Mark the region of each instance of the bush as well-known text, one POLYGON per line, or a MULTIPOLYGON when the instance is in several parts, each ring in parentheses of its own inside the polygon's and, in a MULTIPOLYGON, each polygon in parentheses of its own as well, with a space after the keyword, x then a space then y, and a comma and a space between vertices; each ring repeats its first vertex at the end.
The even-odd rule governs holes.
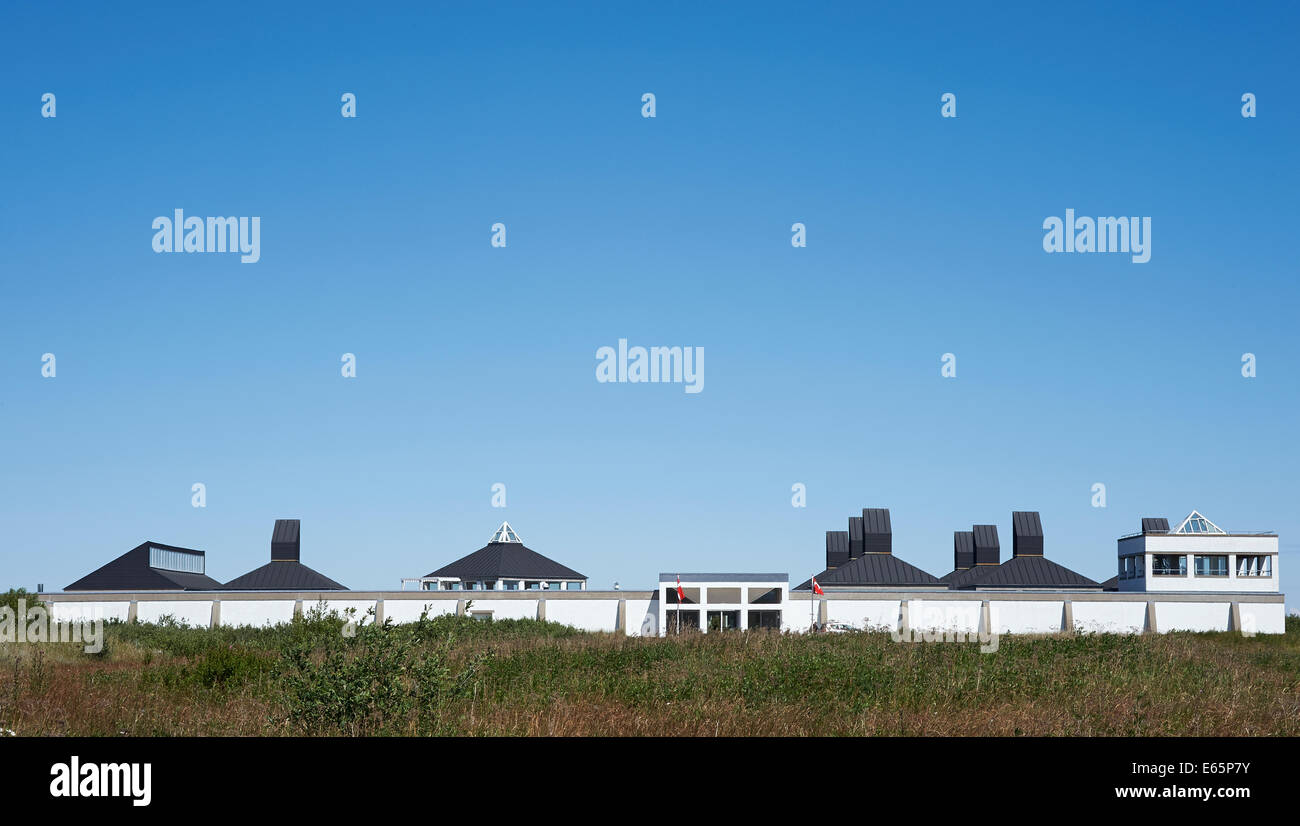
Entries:
MULTIPOLYGON (((362 735, 389 734, 426 735, 446 732, 439 713, 446 700, 464 695, 472 684, 484 654, 455 670, 450 662, 456 634, 441 632, 448 624, 441 619, 430 621, 425 615, 416 623, 404 625, 364 623, 351 629, 335 619, 332 633, 319 636, 306 628, 284 649, 275 675, 284 692, 288 724, 298 733, 362 735)), ((320 623, 322 618, 312 617, 311 623, 320 623)))

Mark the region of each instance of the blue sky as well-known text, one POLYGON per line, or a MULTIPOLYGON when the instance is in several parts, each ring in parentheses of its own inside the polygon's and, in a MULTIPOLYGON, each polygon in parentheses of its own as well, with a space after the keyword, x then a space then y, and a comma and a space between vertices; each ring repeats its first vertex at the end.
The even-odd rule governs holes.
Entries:
POLYGON ((220 11, 142 3, 127 12, 6 7, 0 33, 0 238, 4 251, 0 331, 0 586, 59 588, 146 539, 207 550, 209 574, 225 581, 266 562, 275 517, 303 519, 303 562, 354 588, 394 587, 481 546, 505 518, 531 547, 590 575, 592 588, 650 586, 659 570, 787 571, 798 581, 824 567, 824 534, 867 505, 892 508, 896 554, 938 575, 951 569, 951 531, 996 521, 1009 554, 1011 510, 1041 510, 1049 557, 1100 580, 1115 572, 1115 540, 1150 515, 1179 519, 1195 507, 1227 529, 1279 531, 1284 591, 1300 589, 1297 495, 1295 194, 1298 188, 1296 9, 1112 7, 781 5, 649 4, 460 8, 223 6, 220 11), (155 254, 151 221, 180 207, 194 216, 261 216, 261 261, 220 254, 155 254), (1045 254, 1042 220, 1065 212, 1152 217, 1152 256, 1045 254), (618 343, 703 347, 706 386, 596 383, 595 350, 618 343), (957 94, 958 118, 940 118, 942 93, 957 94), (340 117, 342 93, 357 94, 357 119, 340 117), (357 378, 340 377, 340 355, 357 354, 357 378), (506 223, 508 247, 490 246, 490 225, 506 223), (957 378, 940 377, 941 354, 957 355, 957 378), (1240 117, 1243 93, 1257 95, 1258 118, 1240 117), (57 94, 57 118, 39 116, 44 92, 57 94), (641 118, 642 93, 657 95, 657 118, 641 118), (494 482, 507 485, 507 509, 490 507, 494 482), (793 222, 807 225, 807 248, 790 246, 793 222), (1257 355, 1258 377, 1240 376, 1244 352, 1257 355), (207 485, 207 507, 191 507, 192 483, 207 485), (45 352, 57 355, 57 378, 40 376, 45 352), (795 482, 807 485, 807 508, 790 506, 795 482), (1107 508, 1091 507, 1095 482, 1107 485, 1107 508))

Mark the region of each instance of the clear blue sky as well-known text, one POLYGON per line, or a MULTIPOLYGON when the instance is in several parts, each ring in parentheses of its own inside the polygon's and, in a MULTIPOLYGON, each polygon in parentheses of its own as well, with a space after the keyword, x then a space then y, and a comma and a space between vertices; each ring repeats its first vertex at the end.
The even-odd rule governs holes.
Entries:
POLYGON ((867 505, 892 508, 896 554, 938 575, 951 569, 951 531, 996 521, 1009 554, 1011 510, 1041 510, 1049 557, 1099 580, 1114 574, 1116 539, 1149 515, 1179 519, 1195 507, 1227 529, 1279 531, 1284 590, 1300 592, 1297 281, 1297 10, 1164 6, 791 5, 494 4, 481 10, 134 4, 129 11, 10 3, 0 26, 0 268, 0 537, 4 586, 59 588, 146 539, 207 550, 209 574, 224 581, 266 562, 275 517, 303 519, 303 562, 352 587, 394 587, 481 546, 505 517, 531 547, 590 575, 592 588, 651 586, 660 570, 788 571, 797 582, 824 567, 824 534, 867 505), (597 384, 595 350, 618 342, 705 348, 705 392, 690 396, 677 384, 597 384), (261 216, 261 258, 153 253, 151 221, 179 207, 191 215, 261 216), (1152 258, 1044 253, 1042 221, 1070 208, 1082 215, 1151 216, 1152 258), (958 118, 939 117, 942 93, 958 95, 958 118), (341 93, 357 94, 358 118, 340 117, 341 93), (342 353, 357 354, 358 378, 340 377, 342 353), (943 353, 957 354, 958 378, 940 378, 943 353), (1257 94, 1258 118, 1239 116, 1244 92, 1257 94), (492 483, 507 484, 507 509, 491 508, 492 483), (57 94, 57 118, 40 117, 42 93, 57 94), (509 246, 493 249, 489 227, 505 222, 509 246), (1257 354, 1258 377, 1241 378, 1242 353, 1257 354), (657 95, 657 118, 640 117, 642 93, 657 95), (807 224, 808 247, 790 246, 793 222, 807 224), (192 483, 207 485, 207 508, 191 508, 192 483), (790 507, 793 483, 807 485, 807 508, 790 507), (40 377, 44 352, 57 355, 57 378, 40 377), (1107 485, 1107 508, 1091 507, 1093 483, 1107 485))

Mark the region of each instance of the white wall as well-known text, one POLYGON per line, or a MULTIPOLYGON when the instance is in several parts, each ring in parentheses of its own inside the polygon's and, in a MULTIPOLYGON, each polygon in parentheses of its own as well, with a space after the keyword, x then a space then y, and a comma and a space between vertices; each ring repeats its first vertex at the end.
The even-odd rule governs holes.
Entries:
POLYGON ((428 605, 428 617, 433 618, 447 614, 455 614, 457 606, 457 601, 453 599, 415 599, 387 597, 384 601, 384 609, 385 619, 391 619, 395 623, 416 622, 428 605))
MULTIPOLYGON (((568 600, 547 598, 546 603, 546 619, 583 630, 612 632, 616 630, 618 617, 618 599, 598 600, 568 600)), ((629 623, 636 619, 629 614, 629 623)))
POLYGON ((200 627, 211 627, 212 600, 200 601, 148 601, 140 600, 137 604, 137 622, 156 623, 163 615, 172 615, 176 621, 184 625, 200 627))
POLYGON ((220 613, 220 625, 233 627, 242 626, 261 626, 272 625, 291 621, 293 617, 295 601, 282 599, 265 600, 255 599, 240 599, 236 600, 221 600, 220 613))
MULTIPOLYGON (((836 601, 832 599, 828 600, 827 619, 842 622, 856 628, 867 630, 893 630, 898 628, 901 599, 886 600, 836 601)), ((810 624, 805 607, 804 611, 792 611, 797 617, 803 620, 802 624, 805 629, 810 624)))
POLYGON ((1073 618, 1076 631, 1083 633, 1139 633, 1144 629, 1146 617, 1146 602, 1116 602, 1072 601, 1073 618))
POLYGON ((1024 601, 1006 601, 990 600, 990 617, 993 631, 1006 634, 1027 633, 1031 634, 1054 633, 1062 630, 1064 600, 1024 601))
POLYGON ((1162 602, 1156 601, 1155 606, 1157 630, 1162 632, 1183 630, 1188 631, 1203 631, 1222 630, 1228 627, 1230 611, 1230 603, 1208 603, 1162 602))
MULTIPOLYGON (((1144 598, 1098 593, 1048 594, 985 594, 941 599, 922 593, 837 595, 833 592, 812 602, 814 612, 821 601, 827 604, 827 619, 859 628, 896 629, 902 600, 909 602, 909 625, 916 630, 944 630, 979 633, 983 602, 988 600, 993 630, 999 633, 1052 633, 1061 630, 1065 599, 1071 600, 1075 631, 1097 633, 1134 633, 1144 630, 1148 603, 1144 598)), ((1260 633, 1285 633, 1285 606, 1280 601, 1249 602, 1269 597, 1225 596, 1214 599, 1168 595, 1154 598, 1157 630, 1228 630, 1232 601, 1238 602, 1243 631, 1260 633)), ((596 596, 588 591, 545 595, 547 619, 585 630, 614 632, 620 599, 626 599, 626 633, 630 636, 657 635, 665 608, 659 599, 614 594, 596 596)), ((237 598, 220 599, 220 621, 223 626, 265 625, 292 621, 296 595, 274 594, 266 599, 242 594, 237 598)), ((141 597, 137 603, 137 620, 152 623, 169 613, 184 623, 204 627, 210 624, 212 600, 141 597)), ((385 616, 396 622, 414 622, 427 604, 432 617, 456 612, 458 600, 419 592, 383 595, 385 616)), ((115 601, 98 594, 88 599, 51 600, 54 618, 66 621, 85 618, 126 619, 132 594, 115 601)), ((491 610, 495 619, 537 617, 537 598, 474 599, 470 610, 491 610)), ((780 606, 786 631, 808 631, 810 600, 787 599, 780 606)), ((334 599, 326 603, 331 608, 357 607, 359 617, 376 602, 372 599, 334 599)), ((774 609, 775 605, 739 605, 739 610, 774 609)), ((303 598, 304 612, 317 603, 311 595, 303 598)))
MULTIPOLYGON (((128 617, 129 609, 129 601, 89 601, 85 602, 52 603, 51 619, 62 622, 102 619, 106 621, 117 620, 125 621, 128 617)), ((27 605, 29 609, 35 604, 34 600, 27 605)))

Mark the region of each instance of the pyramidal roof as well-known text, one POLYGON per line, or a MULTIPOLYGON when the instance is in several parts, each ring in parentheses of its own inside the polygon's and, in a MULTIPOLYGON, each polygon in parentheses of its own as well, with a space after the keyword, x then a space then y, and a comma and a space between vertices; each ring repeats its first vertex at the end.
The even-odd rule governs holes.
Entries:
POLYGON ((1172 533, 1185 535, 1192 534, 1214 534, 1225 535, 1227 533, 1194 509, 1172 533))
POLYGON ((586 580, 586 576, 526 547, 508 522, 503 522, 484 547, 426 575, 429 578, 458 578, 465 581, 512 579, 554 580, 586 580))

